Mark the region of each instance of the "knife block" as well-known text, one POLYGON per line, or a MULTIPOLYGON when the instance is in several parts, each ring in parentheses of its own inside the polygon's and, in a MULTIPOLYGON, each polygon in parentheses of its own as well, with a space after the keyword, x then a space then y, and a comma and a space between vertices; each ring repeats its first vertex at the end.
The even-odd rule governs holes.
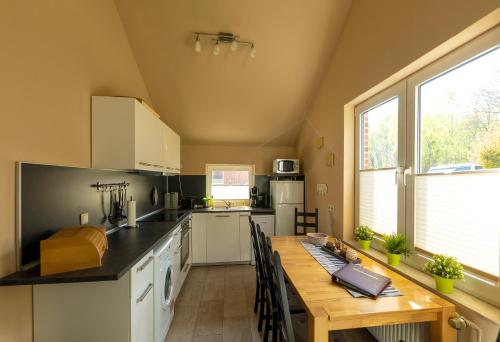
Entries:
POLYGON ((102 265, 102 257, 104 253, 108 248, 108 243, 104 228, 89 226, 83 227, 73 227, 63 228, 45 240, 40 240, 40 253, 41 275, 47 275, 103 266, 102 265))

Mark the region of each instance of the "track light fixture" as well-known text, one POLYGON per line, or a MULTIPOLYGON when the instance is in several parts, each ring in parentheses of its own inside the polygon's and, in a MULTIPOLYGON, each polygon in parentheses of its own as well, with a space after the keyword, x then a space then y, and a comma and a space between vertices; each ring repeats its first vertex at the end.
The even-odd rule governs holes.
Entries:
POLYGON ((194 32, 195 40, 194 51, 198 53, 201 52, 201 39, 206 37, 215 42, 212 52, 213 56, 218 56, 220 53, 220 44, 230 44, 230 50, 234 52, 238 50, 240 46, 246 46, 250 47, 250 57, 255 59, 256 53, 255 43, 252 41, 248 41, 240 40, 238 36, 231 33, 222 32, 216 33, 194 32))

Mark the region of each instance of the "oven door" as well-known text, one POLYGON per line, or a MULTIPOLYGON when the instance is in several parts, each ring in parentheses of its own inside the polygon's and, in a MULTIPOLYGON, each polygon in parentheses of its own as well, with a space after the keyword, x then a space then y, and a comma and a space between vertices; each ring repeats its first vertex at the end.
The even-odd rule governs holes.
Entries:
POLYGON ((185 265, 189 258, 190 248, 190 228, 182 231, 181 240, 181 262, 180 267, 181 273, 183 270, 185 265))

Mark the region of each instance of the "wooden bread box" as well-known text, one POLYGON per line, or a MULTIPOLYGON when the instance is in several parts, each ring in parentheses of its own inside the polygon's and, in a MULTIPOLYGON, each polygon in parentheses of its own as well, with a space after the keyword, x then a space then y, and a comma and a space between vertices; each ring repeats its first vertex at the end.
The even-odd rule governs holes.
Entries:
POLYGON ((88 226, 82 227, 71 227, 63 228, 45 240, 40 240, 40 254, 41 276, 102 266, 102 256, 108 248, 108 243, 104 228, 88 226))

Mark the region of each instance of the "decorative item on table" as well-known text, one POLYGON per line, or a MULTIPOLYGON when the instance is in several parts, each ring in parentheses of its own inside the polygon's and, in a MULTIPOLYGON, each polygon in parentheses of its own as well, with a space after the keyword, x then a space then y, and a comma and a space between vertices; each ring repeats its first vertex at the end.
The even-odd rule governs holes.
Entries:
POLYGON ((340 240, 334 238, 335 242, 328 241, 326 245, 322 246, 322 250, 334 256, 339 259, 344 261, 347 263, 353 263, 357 264, 361 263, 361 259, 358 257, 357 252, 351 249, 346 247, 340 240), (344 253, 341 253, 341 249, 340 251, 335 244, 336 241, 338 241, 340 247, 344 249, 344 253))
POLYGON ((464 269, 462 265, 454 257, 442 254, 435 254, 432 258, 432 260, 428 261, 424 266, 424 271, 434 276, 437 290, 443 293, 448 294, 452 293, 454 286, 454 279, 463 279, 464 275, 463 273, 464 269))
POLYGON ((108 243, 105 231, 105 228, 90 226, 72 227, 63 228, 45 240, 40 240, 40 254, 41 276, 102 266, 102 257, 108 248, 108 243))
POLYGON ((384 244, 384 248, 387 252, 388 261, 389 265, 396 266, 400 264, 401 255, 407 255, 411 252, 406 246, 406 240, 404 236, 400 234, 396 233, 390 234, 384 234, 383 236, 384 244))
POLYGON ((319 246, 323 246, 326 244, 328 239, 328 235, 323 233, 307 233, 306 235, 307 237, 307 241, 312 244, 319 246))
POLYGON ((370 248, 371 241, 373 240, 374 233, 372 229, 368 226, 361 225, 357 227, 356 227, 354 231, 354 235, 360 246, 363 250, 369 250, 370 248))

